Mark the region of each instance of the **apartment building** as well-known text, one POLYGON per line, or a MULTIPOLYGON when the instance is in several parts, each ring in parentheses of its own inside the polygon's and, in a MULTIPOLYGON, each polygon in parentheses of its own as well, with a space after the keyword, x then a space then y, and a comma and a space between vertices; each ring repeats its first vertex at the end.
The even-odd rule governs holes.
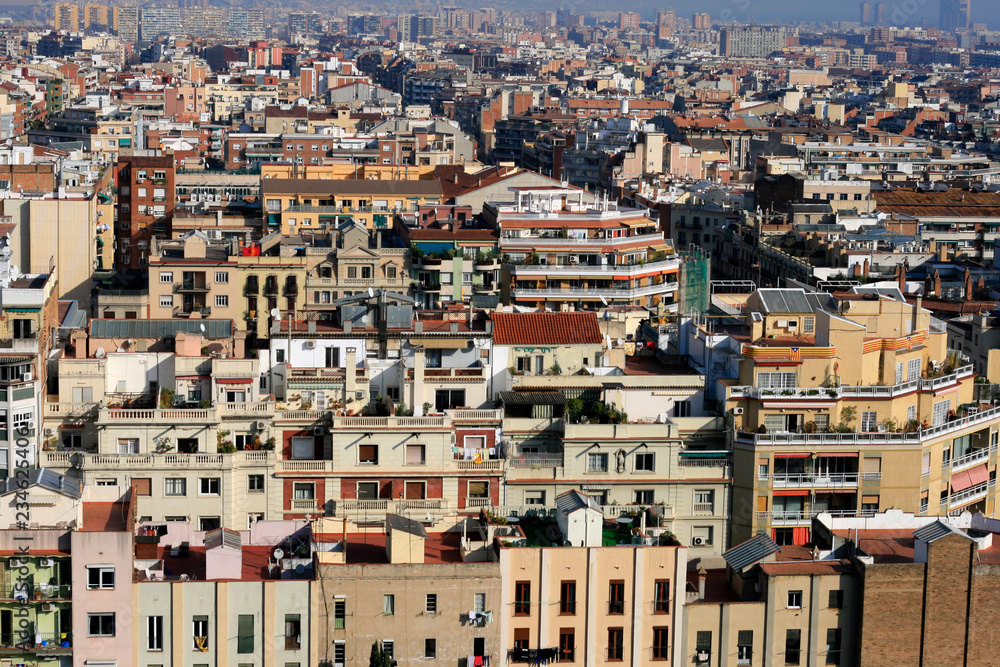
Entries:
MULTIPOLYGON (((684 664, 682 649, 683 586, 686 579, 686 548, 635 545, 613 541, 629 533, 599 522, 594 531, 597 545, 557 547, 543 537, 551 524, 526 522, 523 527, 517 524, 500 540, 499 557, 502 581, 501 644, 510 662, 531 664, 543 660, 598 665, 625 663, 644 664, 656 661, 676 665, 684 664), (605 536, 614 546, 600 547, 605 536)), ((593 514, 601 521, 599 510, 593 514)))
POLYGON ((138 664, 202 661, 218 665, 246 661, 274 661, 280 664, 316 664, 318 634, 312 621, 321 603, 315 596, 312 532, 308 523, 287 521, 260 521, 241 531, 222 528, 206 531, 194 530, 187 522, 143 523, 137 527, 135 559, 136 582, 132 589, 128 654, 138 664))
POLYGON ((175 168, 173 158, 162 156, 131 156, 120 159, 118 169, 118 206, 116 228, 117 245, 115 259, 116 267, 137 269, 148 265, 151 253, 151 245, 154 234, 161 237, 169 237, 169 221, 175 205, 175 168))
POLYGON ((340 520, 324 519, 320 526, 316 585, 320 597, 331 602, 320 607, 316 622, 319 645, 325 649, 320 658, 334 664, 365 663, 374 644, 378 644, 401 663, 422 660, 451 664, 476 664, 475 658, 499 661, 502 655, 500 637, 502 600, 500 565, 495 561, 474 562, 462 547, 460 531, 441 530, 449 524, 424 525, 419 511, 411 510, 409 516, 389 515, 385 531, 375 531, 351 525, 349 533, 340 520))
POLYGON ((285 235, 329 228, 348 218, 363 222, 370 229, 389 226, 391 214, 400 211, 415 211, 422 205, 433 205, 443 203, 440 181, 434 180, 407 180, 397 181, 284 179, 272 178, 262 181, 262 191, 269 228, 277 228, 285 235))
POLYGON ((497 250, 498 230, 474 221, 471 206, 420 206, 416 212, 395 214, 394 231, 404 246, 410 248, 412 267, 412 294, 418 306, 424 308, 442 307, 451 302, 469 300, 475 295, 497 295, 499 288, 500 260, 497 250))
POLYGON ((855 640, 863 601, 858 591, 856 569, 849 558, 827 551, 816 554, 806 547, 778 546, 768 535, 759 534, 723 553, 726 569, 699 569, 693 579, 689 578, 685 589, 683 655, 685 664, 731 667, 758 664, 803 664, 856 665, 857 646, 855 640))
POLYGON ((820 511, 839 516, 866 516, 890 507, 926 515, 957 513, 966 510, 992 511, 998 425, 996 411, 973 402, 974 370, 966 359, 946 353, 946 328, 917 303, 909 305, 895 289, 854 288, 850 293, 811 294, 795 289, 758 290, 745 301, 750 321, 727 334, 738 344, 739 377, 723 381, 727 411, 735 423, 733 540, 739 542, 764 529, 780 544, 804 544, 810 540, 810 519, 820 511))
POLYGON ((149 318, 164 319, 175 317, 226 319, 239 322, 244 312, 240 284, 237 257, 231 254, 231 243, 212 242, 203 231, 192 231, 177 239, 152 239, 148 262, 150 275, 149 286, 149 318))
POLYGON ((602 202, 592 205, 584 203, 580 191, 572 188, 548 187, 511 188, 515 198, 514 204, 484 204, 483 220, 501 230, 500 247, 504 263, 501 292, 504 303, 556 310, 578 310, 606 305, 633 305, 675 311, 680 262, 652 219, 642 210, 619 209, 616 205, 602 202))

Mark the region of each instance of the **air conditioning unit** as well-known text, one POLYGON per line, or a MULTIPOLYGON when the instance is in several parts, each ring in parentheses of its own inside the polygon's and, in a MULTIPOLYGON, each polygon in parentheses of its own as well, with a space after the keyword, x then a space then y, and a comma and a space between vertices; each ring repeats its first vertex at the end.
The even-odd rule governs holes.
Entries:
POLYGON ((56 610, 56 606, 52 604, 43 604, 41 607, 41 611, 46 612, 52 612, 56 610))
POLYGON ((23 382, 28 382, 33 381, 33 373, 29 371, 29 372, 24 373, 22 379, 23 382))
POLYGON ((314 340, 306 340, 305 343, 304 347, 307 349, 315 349, 316 345, 316 341, 314 340))
POLYGON ((50 558, 41 558, 39 563, 41 567, 52 567, 54 564, 54 560, 50 558))
POLYGON ((355 394, 355 399, 358 400, 363 400, 365 397, 365 391, 363 390, 357 390, 355 394))
POLYGON ((743 407, 734 407, 732 410, 732 414, 735 415, 741 415, 745 412, 743 407))
POLYGON ((571 264, 575 264, 579 263, 579 256, 578 256, 573 255, 569 257, 569 263, 571 264))
POLYGON ((692 539, 692 544, 695 546, 701 546, 705 544, 705 540, 700 537, 696 537, 692 539))
POLYGON ((314 427, 313 432, 314 436, 320 436, 325 435, 325 431, 324 427, 314 427))
POLYGON ((258 421, 260 422, 256 422, 256 429, 259 430, 265 430, 267 427, 267 423, 263 421, 258 421))
POLYGON ((45 435, 47 436, 51 436, 55 435, 55 429, 50 428, 46 428, 45 431, 45 435))
POLYGON ((789 320, 788 323, 787 328, 790 329, 796 329, 797 327, 797 321, 795 320, 789 320))

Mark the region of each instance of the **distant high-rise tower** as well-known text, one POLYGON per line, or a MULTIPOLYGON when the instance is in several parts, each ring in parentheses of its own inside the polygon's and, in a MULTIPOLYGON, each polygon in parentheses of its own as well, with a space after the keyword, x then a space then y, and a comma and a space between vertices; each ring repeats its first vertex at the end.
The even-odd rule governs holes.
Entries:
POLYGON ((861 25, 866 26, 871 25, 873 20, 873 5, 869 2, 862 2, 860 5, 860 19, 861 25))
POLYGON ((697 31, 711 30, 711 17, 709 13, 697 13, 693 15, 692 20, 693 29, 697 31))
POLYGON ((662 41, 670 38, 676 28, 676 12, 672 9, 662 10, 657 13, 657 39, 662 41))
POLYGON ((619 15, 619 28, 622 30, 638 30, 641 17, 639 13, 633 12, 621 12, 619 15))
POLYGON ((877 23, 881 25, 885 23, 885 7, 886 7, 884 3, 877 3, 877 23))
POLYGON ((939 11, 939 26, 942 30, 950 32, 969 29, 971 25, 971 0, 940 0, 939 11))
POLYGON ((54 26, 56 30, 62 30, 72 32, 77 32, 81 30, 80 7, 74 4, 57 4, 54 8, 54 26))

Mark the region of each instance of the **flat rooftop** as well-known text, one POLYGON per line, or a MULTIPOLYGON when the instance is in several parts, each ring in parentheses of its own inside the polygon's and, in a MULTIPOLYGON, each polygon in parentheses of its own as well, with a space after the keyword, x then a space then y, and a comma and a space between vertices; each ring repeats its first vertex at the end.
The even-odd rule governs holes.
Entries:
MULTIPOLYGON (((349 533, 346 537, 346 563, 351 564, 390 564, 386 552, 386 535, 381 528, 375 528, 370 532, 349 533)), ((434 564, 463 563, 460 546, 461 535, 455 531, 447 533, 429 533, 424 543, 424 564, 434 564)))

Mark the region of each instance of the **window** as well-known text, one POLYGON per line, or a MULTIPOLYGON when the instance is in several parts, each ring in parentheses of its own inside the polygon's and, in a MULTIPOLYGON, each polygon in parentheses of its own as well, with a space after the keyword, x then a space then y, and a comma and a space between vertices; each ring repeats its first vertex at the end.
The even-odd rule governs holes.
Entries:
POLYGON ((265 491, 264 484, 264 474, 252 474, 248 476, 248 493, 262 493, 265 491))
POLYGON ((742 666, 748 666, 752 664, 753 650, 753 630, 741 630, 738 632, 737 647, 737 665, 742 666))
POLYGON ((163 651, 163 616, 147 616, 147 651, 163 651))
POLYGON ((799 629, 786 629, 785 650, 785 665, 800 665, 801 632, 799 629))
POLYGON ((905 377, 905 366, 904 362, 897 362, 896 366, 895 375, 895 383, 899 384, 903 382, 905 377))
POLYGON ((164 496, 186 496, 186 478, 167 478, 165 481, 165 485, 164 496))
POLYGON ((130 484, 134 490, 134 493, 139 496, 152 496, 151 487, 152 478, 142 478, 134 477, 130 479, 130 484))
POLYGON ((438 413, 448 409, 460 408, 466 405, 465 393, 465 389, 439 389, 435 391, 435 408, 438 413))
POLYGON ((334 599, 334 629, 345 629, 346 625, 346 598, 339 597, 334 599))
POLYGON ((685 400, 681 400, 674 403, 674 416, 679 417, 686 417, 691 416, 691 401, 685 400))
POLYGON ((315 484, 311 482, 297 482, 293 484, 293 498, 297 500, 315 500, 315 484))
POLYGON ((907 365, 907 381, 910 381, 918 379, 920 375, 921 360, 919 357, 908 360, 907 365))
POLYGON ((238 615, 238 639, 237 652, 240 654, 254 653, 254 615, 238 615))
POLYGON ((712 631, 697 631, 696 638, 696 665, 706 665, 710 664, 712 647, 712 631))
POLYGON ((432 659, 436 657, 436 638, 426 638, 424 644, 424 658, 432 659))
POLYGON ((792 372, 759 372, 757 376, 757 387, 767 389, 779 389, 794 388, 797 386, 796 373, 792 372))
POLYGON ((841 628, 827 628, 826 649, 826 665, 839 665, 841 652, 841 628))
POLYGON ((803 321, 803 333, 810 334, 814 333, 815 319, 814 317, 805 317, 803 321))
POLYGON ((862 515, 869 516, 876 514, 879 510, 880 500, 878 495, 862 495, 862 515))
POLYGON ((344 641, 338 641, 340 640, 334 642, 334 667, 342 667, 346 661, 346 645, 344 641))
POLYGON ((394 615, 394 595, 390 594, 384 594, 383 597, 383 615, 394 615))
POLYGON ((933 404, 933 426, 937 426, 943 424, 947 421, 947 416, 951 403, 949 398, 933 404))
POLYGON ((104 565, 87 566, 88 576, 88 590, 105 589, 115 589, 115 570, 114 566, 104 565))
POLYGON ((301 622, 299 614, 285 614, 285 650, 297 650, 301 648, 301 622))
POLYGON ((907 414, 906 419, 908 424, 909 423, 917 420, 917 407, 915 404, 907 407, 907 414))
POLYGON ((635 471, 640 472, 654 472, 655 468, 655 454, 652 452, 642 452, 635 454, 635 471))
POLYGON ((843 591, 839 589, 829 590, 829 608, 842 609, 844 600, 843 591))
POLYGON ((526 490, 524 496, 526 506, 527 505, 545 505, 545 500, 546 496, 544 490, 526 490))
POLYGON ((608 468, 608 454, 604 453, 588 453, 588 465, 587 472, 607 472, 608 468))
POLYGON ((609 599, 608 614, 624 614, 624 594, 625 588, 624 581, 612 581, 609 585, 609 599))
POLYGON ((229 276, 228 272, 215 272, 215 282, 220 283, 229 283, 229 276))
POLYGON ((198 523, 198 530, 203 531, 208 531, 215 530, 221 527, 221 519, 217 516, 209 516, 205 517, 200 517, 198 523))
POLYGON ((382 640, 382 650, 390 660, 394 657, 394 642, 391 640, 382 640))
POLYGON ((561 662, 571 662, 575 661, 575 630, 571 628, 562 628, 559 634, 559 653, 558 660, 561 662))
POLYGON ((193 649, 202 652, 207 652, 209 649, 209 637, 208 616, 201 615, 193 617, 192 626, 193 649))
POLYGON ((623 628, 608 628, 608 637, 607 660, 612 661, 619 661, 623 660, 624 654, 624 633, 623 628))
POLYGON ((229 307, 229 295, 215 295, 215 303, 216 307, 229 307))
POLYGON ((423 465, 426 463, 425 452, 425 445, 421 444, 408 444, 406 447, 406 465, 423 465))
POLYGON ((474 609, 477 613, 481 613, 486 611, 486 593, 474 593, 474 609))
POLYGON ((710 490, 696 490, 694 493, 694 511, 702 513, 714 511, 714 491, 710 490))
POLYGON ((653 649, 652 656, 653 660, 667 660, 669 657, 669 652, 668 643, 669 631, 667 627, 653 627, 653 649))
POLYGON ((311 436, 300 436, 291 438, 292 459, 311 459, 314 457, 315 445, 315 439, 311 436))
POLYGON ((877 430, 877 412, 873 411, 863 411, 861 414, 861 432, 872 432, 877 430))
POLYGON ((669 613, 670 595, 670 581, 665 579, 655 580, 654 587, 654 592, 653 609, 654 613, 669 613))
MULTIPOLYGON (((139 448, 139 442, 137 438, 120 438, 118 441, 118 454, 138 454, 139 448)), ((15 414, 15 420, 17 417, 16 412, 15 414)))
MULTIPOLYGON (((29 430, 33 429, 34 419, 34 408, 22 409, 15 410, 12 414, 12 429, 19 430, 25 429, 29 430)), ((138 438, 130 441, 135 443, 135 453, 138 453, 138 438)))
POLYGON ((101 637, 111 637, 115 636, 115 613, 92 613, 88 615, 88 636, 101 637))
POLYGON ((787 602, 786 607, 790 609, 802 609, 802 590, 792 590, 787 593, 787 602))
POLYGON ((426 594, 425 601, 425 612, 431 614, 437 614, 437 594, 426 594))
POLYGON ((173 307, 173 295, 161 295, 159 302, 161 307, 173 307))
POLYGON ((200 478, 199 483, 199 495, 209 495, 216 496, 220 494, 220 478, 200 478))
POLYGON ((117 478, 97 478, 95 481, 97 486, 117 486, 117 478))
POLYGON ((359 445, 359 464, 364 465, 378 465, 378 445, 359 445))
POLYGON ((562 581, 560 587, 560 614, 573 615, 576 613, 576 581, 562 581))
POLYGON ((515 592, 514 615, 530 615, 530 610, 531 586, 530 582, 524 581, 520 581, 515 583, 515 592))

